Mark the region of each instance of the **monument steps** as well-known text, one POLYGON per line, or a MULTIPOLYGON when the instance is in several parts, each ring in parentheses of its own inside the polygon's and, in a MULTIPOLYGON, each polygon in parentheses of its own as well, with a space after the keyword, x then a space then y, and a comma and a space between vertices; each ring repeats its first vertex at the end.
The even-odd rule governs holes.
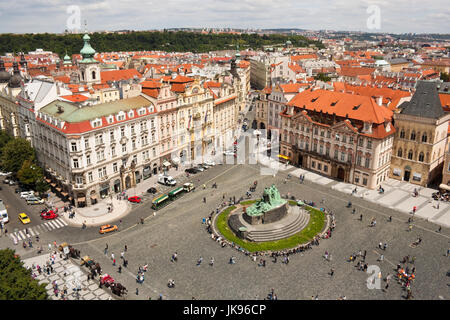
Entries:
POLYGON ((253 231, 249 232, 248 236, 248 240, 261 242, 266 241, 274 241, 289 237, 297 233, 306 227, 309 222, 309 215, 303 212, 298 215, 296 219, 289 224, 277 229, 269 230, 263 230, 253 231))

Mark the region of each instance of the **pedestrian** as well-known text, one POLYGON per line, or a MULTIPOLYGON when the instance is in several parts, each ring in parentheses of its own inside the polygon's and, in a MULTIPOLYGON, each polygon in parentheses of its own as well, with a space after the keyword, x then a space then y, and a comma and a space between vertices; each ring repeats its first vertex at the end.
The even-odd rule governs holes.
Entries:
POLYGON ((383 248, 383 250, 386 250, 388 245, 386 244, 388 243, 384 243, 383 248))
POLYGON ((106 244, 104 251, 105 256, 106 255, 108 250, 108 244, 106 244))
POLYGON ((363 217, 363 216, 364 215, 360 214, 359 220, 362 221, 363 217))
POLYGON ((389 216, 389 217, 388 221, 391 222, 392 222, 392 216, 389 216))
POLYGON ((114 256, 115 257, 113 252, 112 254, 111 252, 111 260, 114 260, 114 256))
POLYGON ((330 276, 333 276, 334 274, 334 270, 332 267, 330 271, 330 276))
POLYGON ((210 266, 213 266, 214 264, 214 257, 211 257, 210 262, 210 266))
POLYGON ((411 223, 408 227, 409 232, 412 231, 412 227, 413 227, 411 223))
POLYGON ((116 264, 116 260, 114 258, 113 260, 113 266, 117 265, 116 264))
POLYGON ((139 290, 140 289, 136 288, 136 295, 139 295, 139 290))
POLYGON ((127 251, 127 245, 125 243, 124 250, 126 253, 127 251))
POLYGON ((124 259, 124 251, 122 251, 121 254, 121 259, 124 259))
POLYGON ((200 257, 197 262, 197 266, 201 266, 200 265, 203 259, 200 255, 200 257))
POLYGON ((379 260, 381 262, 385 261, 384 260, 384 256, 385 255, 381 254, 379 260))

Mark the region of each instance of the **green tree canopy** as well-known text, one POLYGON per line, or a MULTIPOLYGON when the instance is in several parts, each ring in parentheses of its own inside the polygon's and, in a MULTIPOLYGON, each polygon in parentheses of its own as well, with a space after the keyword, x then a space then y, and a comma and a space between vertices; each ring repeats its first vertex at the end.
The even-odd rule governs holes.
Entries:
POLYGON ((331 78, 327 76, 323 73, 321 73, 317 74, 314 78, 315 80, 319 80, 325 82, 327 82, 331 80, 331 78))
POLYGON ((28 140, 21 138, 16 138, 8 141, 1 151, 0 161, 1 165, 4 170, 13 172, 15 174, 21 169, 23 164, 25 160, 35 160, 35 152, 28 140))
POLYGON ((22 167, 17 173, 17 177, 20 182, 24 185, 31 188, 36 189, 39 185, 39 189, 35 191, 42 192, 46 191, 46 184, 43 179, 44 179, 43 174, 43 170, 32 161, 28 159, 24 161, 22 167))
POLYGON ((48 296, 45 289, 46 283, 39 285, 38 281, 32 278, 29 270, 24 267, 23 263, 13 250, 9 249, 0 250, 0 300, 47 300, 48 296))

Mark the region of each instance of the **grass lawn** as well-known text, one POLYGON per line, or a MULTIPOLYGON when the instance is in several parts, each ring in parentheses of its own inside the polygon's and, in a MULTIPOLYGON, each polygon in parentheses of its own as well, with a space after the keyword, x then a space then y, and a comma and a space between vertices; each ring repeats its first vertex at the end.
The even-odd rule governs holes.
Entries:
MULTIPOLYGON (((250 252, 263 251, 269 251, 267 250, 275 251, 292 248, 300 244, 306 243, 312 239, 319 233, 322 231, 325 225, 325 214, 319 210, 305 205, 305 209, 309 211, 310 215, 310 219, 308 225, 298 233, 288 238, 275 241, 265 242, 254 242, 248 241, 238 238, 230 228, 227 222, 230 212, 236 208, 235 206, 231 206, 223 211, 217 218, 216 222, 216 226, 218 230, 227 240, 231 241, 250 252)), ((292 205, 296 205, 296 202, 291 200, 288 204, 292 205)), ((250 201, 246 201, 246 204, 250 204, 250 201)), ((242 201, 241 204, 246 205, 242 201)))

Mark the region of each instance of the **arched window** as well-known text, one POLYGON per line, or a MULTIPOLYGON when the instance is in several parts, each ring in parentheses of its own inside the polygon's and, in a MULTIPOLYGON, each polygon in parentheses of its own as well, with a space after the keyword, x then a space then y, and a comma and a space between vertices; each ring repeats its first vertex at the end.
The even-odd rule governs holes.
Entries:
POLYGON ((416 139, 416 135, 414 130, 413 132, 412 130, 410 138, 411 140, 415 140, 416 139))
POLYGON ((402 129, 400 132, 400 138, 404 139, 405 137, 405 131, 402 129))
POLYGON ((92 79, 95 80, 96 78, 96 72, 94 71, 92 71, 92 79))
POLYGON ((426 144, 427 140, 427 135, 425 131, 422 136, 422 142, 425 142, 426 144))
POLYGON ((424 153, 422 152, 420 152, 419 157, 420 158, 418 158, 420 162, 423 162, 424 160, 424 153))
POLYGON ((400 147, 398 150, 397 156, 398 154, 398 157, 402 157, 402 150, 400 147))
POLYGON ((408 155, 408 159, 412 160, 413 156, 413 151, 411 150, 409 150, 408 155))
POLYGON ((82 80, 84 80, 85 76, 84 70, 83 72, 82 70, 81 75, 82 80))

